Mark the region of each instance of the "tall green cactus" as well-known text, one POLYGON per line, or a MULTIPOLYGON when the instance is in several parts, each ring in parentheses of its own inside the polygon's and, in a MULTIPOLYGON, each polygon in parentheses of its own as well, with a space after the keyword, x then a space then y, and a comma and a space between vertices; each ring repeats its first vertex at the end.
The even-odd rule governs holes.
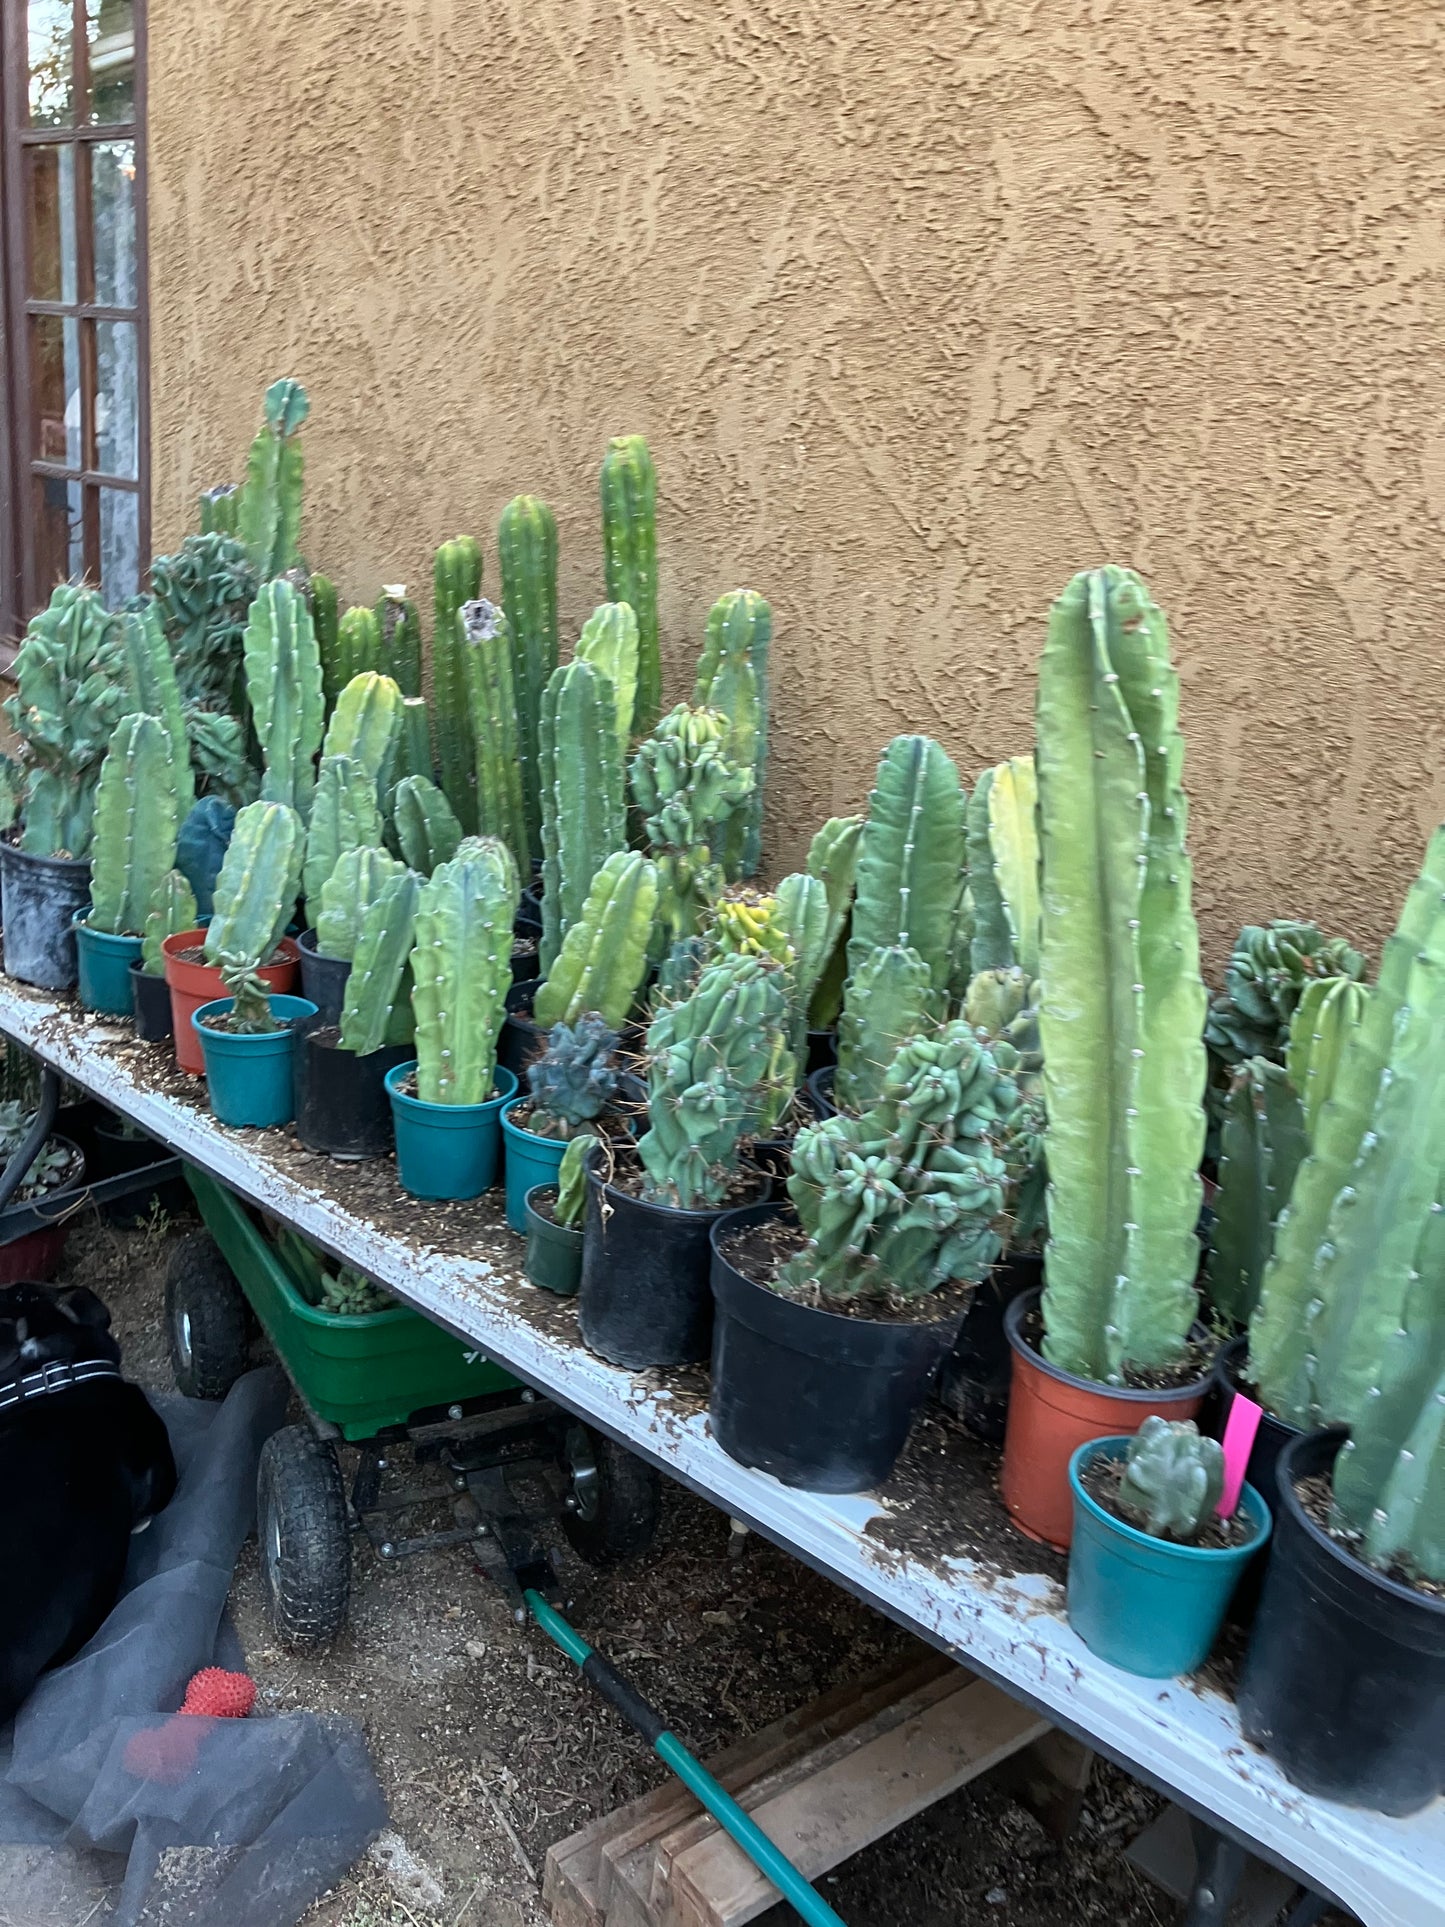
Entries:
POLYGON ((483 557, 475 539, 463 536, 444 543, 437 549, 434 562, 434 614, 432 657, 434 695, 432 717, 436 763, 442 788, 465 833, 473 834, 478 824, 473 770, 475 755, 463 653, 465 645, 458 618, 463 605, 480 597, 483 557))
POLYGON ((1274 1245, 1276 1225, 1309 1144, 1301 1101, 1284 1069, 1260 1057, 1246 1060, 1234 1074, 1224 1112, 1217 1196, 1208 1267, 1209 1296, 1216 1309, 1240 1326, 1246 1324, 1254 1312, 1263 1275, 1274 1245))
POLYGON ((481 833, 498 837, 510 848, 521 874, 531 873, 513 684, 513 647, 507 619, 502 609, 485 598, 464 603, 458 618, 463 641, 463 668, 475 747, 476 813, 481 833))
POLYGON ((1044 1304, 1046 1359, 1085 1378, 1118 1384, 1127 1364, 1160 1368, 1180 1359, 1195 1312, 1205 1067, 1201 1038, 1206 1004, 1192 907, 1176 673, 1169 659, 1166 620, 1135 573, 1112 565, 1076 576, 1053 607, 1039 674, 1036 753, 1041 859, 1040 1027, 1045 1059, 1050 1226, 1044 1304))
POLYGON ((662 713, 662 686, 658 608, 656 537, 656 474, 647 444, 640 435, 612 438, 602 464, 600 477, 606 589, 610 602, 630 604, 637 618, 639 647, 637 697, 633 719, 633 730, 640 735, 651 729, 662 713))
POLYGON ((982 774, 967 807, 967 866, 973 918, 970 959, 971 974, 1018 965, 1030 979, 1037 976, 1039 953, 1039 854, 1036 819, 1038 794, 1032 756, 1011 759, 982 774))
POLYGON ((313 623, 322 665, 325 706, 329 712, 347 678, 342 672, 339 595, 335 584, 327 575, 316 573, 311 576, 311 603, 313 623))
POLYGON ((419 1097, 426 1102, 455 1105, 484 1103, 492 1094, 497 1039, 505 1012, 505 994, 511 983, 512 926, 519 895, 514 871, 502 866, 488 838, 465 839, 454 859, 440 866, 420 892, 412 957, 419 1097))
POLYGON ((195 895, 187 879, 177 870, 171 870, 162 879, 152 898, 145 921, 142 948, 142 963, 145 974, 161 978, 164 974, 163 944, 166 938, 179 933, 196 929, 198 912, 195 895))
POLYGON ((543 932, 538 961, 544 978, 551 973, 568 930, 581 917, 595 876, 611 854, 626 847, 623 766, 617 745, 614 702, 611 683, 587 663, 575 661, 555 671, 544 694, 539 734, 543 822, 543 932))
POLYGON ((613 691, 616 727, 620 753, 625 760, 630 750, 633 716, 636 705, 638 676, 638 628, 635 614, 627 603, 605 603, 598 606, 584 626, 575 651, 576 659, 587 661, 610 681, 613 691))
POLYGON ((422 876, 429 877, 439 864, 453 858, 462 840, 461 828, 444 795, 436 785, 422 775, 409 775, 398 783, 393 802, 393 820, 400 850, 407 864, 422 876))
POLYGON ((375 783, 362 764, 350 755, 323 755, 308 827, 304 877, 307 917, 314 925, 319 915, 323 889, 344 853, 363 846, 379 847, 384 839, 384 825, 375 783))
POLYGON ((415 603, 407 598, 405 585, 384 586, 374 610, 380 633, 380 667, 398 686, 404 697, 418 698, 422 695, 422 645, 420 619, 415 603))
POLYGON ((831 953, 833 930, 827 887, 822 880, 804 871, 783 877, 775 893, 778 921, 788 938, 793 957, 789 970, 790 1042, 801 1063, 806 1055, 809 1008, 831 953))
POLYGON ((199 500, 199 529, 202 534, 215 534, 235 538, 238 533, 242 490, 236 483, 217 484, 201 493, 199 500))
POLYGON ((265 964, 280 942, 291 918, 301 882, 306 833, 298 812, 284 803, 260 800, 239 812, 216 886, 214 915, 205 937, 205 957, 210 964, 253 972, 265 964))
POLYGON ((549 1029, 558 1022, 574 1026, 585 1013, 596 1012, 615 1030, 622 1028, 646 973, 648 951, 658 894, 657 866, 640 853, 621 850, 608 857, 594 877, 580 916, 569 928, 557 958, 536 995, 533 1015, 540 1028, 549 1029))
POLYGON ((557 570, 558 546, 556 520, 550 508, 536 496, 516 496, 502 511, 497 532, 502 600, 514 647, 514 683, 529 845, 535 850, 541 846, 541 791, 539 736, 542 697, 558 662, 557 570))
POLYGON ((393 678, 374 672, 363 672, 350 679, 339 693, 322 745, 323 756, 346 756, 356 761, 375 784, 380 782, 392 759, 402 720, 402 696, 393 678))
POLYGON ((1311 1146, 1281 1218, 1250 1331, 1251 1371, 1265 1403, 1274 1414, 1301 1427, 1358 1422, 1379 1379, 1387 1341, 1399 1326, 1416 1256, 1445 1165, 1445 1010, 1445 829, 1438 829, 1382 955, 1378 980, 1341 1054, 1332 1097, 1317 1115, 1311 1146))
POLYGON ((829 819, 813 837, 807 860, 807 872, 823 882, 827 895, 829 921, 826 942, 826 957, 808 1007, 809 1028, 828 1030, 838 1022, 847 972, 847 939, 850 928, 858 852, 864 819, 861 814, 829 819))
POLYGON ((434 771, 432 757, 428 707, 424 698, 404 697, 395 760, 398 780, 407 775, 416 775, 432 782, 434 771))
POLYGON ((408 868, 391 877, 381 888, 360 919, 351 972, 348 978, 340 1028, 340 1046, 357 1055, 368 1055, 388 1045, 409 1041, 413 1026, 407 982, 422 880, 408 868))
POLYGON ((383 656, 381 626, 375 609, 358 605, 347 609, 339 620, 337 645, 337 671, 342 687, 358 676, 365 674, 380 674, 383 667, 383 656))
POLYGON ((303 597, 290 582, 266 581, 251 608, 244 643, 246 682, 255 727, 265 763, 261 800, 285 804, 307 816, 315 781, 314 760, 321 745, 324 710, 321 663, 311 616, 303 597))
POLYGON ((891 1064, 902 1045, 921 1032, 934 1028, 945 1015, 943 994, 934 989, 928 965, 912 947, 893 945, 879 948, 863 959, 849 975, 839 1027, 834 1097, 841 1109, 860 1110, 877 1100, 891 1064))
POLYGON ((375 903, 406 867, 384 850, 370 845, 361 845, 342 854, 320 892, 320 908, 316 918, 316 949, 325 957, 353 961, 365 922, 375 903))
POLYGON ((310 412, 306 391, 297 381, 283 377, 267 390, 263 405, 263 422, 248 455, 247 476, 239 507, 238 530, 258 579, 264 582, 294 568, 300 560, 299 541, 304 465, 299 433, 310 412))
POLYGON ((949 982, 953 925, 964 872, 964 832, 966 797, 955 766, 936 741, 924 736, 900 736, 891 742, 880 760, 858 849, 852 926, 848 949, 848 971, 857 971, 876 949, 900 945, 914 950, 927 966, 934 991, 945 992, 949 982))
POLYGON ((770 604, 754 591, 743 589, 728 592, 715 603, 707 619, 706 638, 697 673, 694 704, 718 709, 729 718, 728 757, 753 768, 753 789, 728 822, 720 856, 729 882, 756 875, 760 863, 765 779, 768 744, 769 653, 773 630, 770 604))
POLYGON ((89 928, 112 935, 143 935, 153 900, 174 863, 179 820, 177 779, 171 737, 157 716, 137 713, 124 717, 113 732, 100 774, 95 810, 89 928))
POLYGON ((632 794, 644 818, 644 830, 658 862, 660 891, 655 951, 660 956, 698 931, 703 914, 721 893, 724 878, 717 854, 724 826, 749 793, 754 779, 751 767, 728 760, 728 720, 715 710, 677 705, 640 745, 631 765, 632 794))
POLYGON ((1286 1068, 1302 1105, 1306 1137, 1312 1140, 1322 1108, 1332 1095, 1346 1043, 1363 1018, 1368 993, 1364 985, 1349 976, 1311 980, 1305 987, 1290 1023, 1286 1051, 1286 1068))
POLYGON ((145 603, 121 616, 128 688, 127 703, 132 712, 155 716, 165 729, 171 749, 174 779, 180 816, 183 820, 195 801, 195 786, 191 768, 190 735, 175 666, 154 600, 145 603))

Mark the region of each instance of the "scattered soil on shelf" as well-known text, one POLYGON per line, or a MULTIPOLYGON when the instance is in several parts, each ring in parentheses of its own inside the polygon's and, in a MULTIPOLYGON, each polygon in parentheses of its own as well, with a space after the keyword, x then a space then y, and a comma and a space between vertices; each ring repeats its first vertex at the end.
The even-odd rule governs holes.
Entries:
MULTIPOLYGON (((1191 1335, 1182 1358, 1177 1364, 1165 1367, 1141 1367, 1125 1364, 1123 1390, 1166 1391, 1191 1387, 1208 1378, 1219 1344, 1218 1338, 1197 1328, 1191 1335)), ((1036 1307, 1024 1317, 1021 1334, 1026 1344, 1042 1359, 1044 1325, 1041 1311, 1036 1307)))
MULTIPOLYGON (((1083 1472, 1082 1483, 1090 1498, 1112 1517, 1138 1530, 1146 1529, 1123 1511, 1119 1502, 1119 1493, 1127 1463, 1121 1459, 1095 1459, 1083 1472)), ((1254 1530, 1247 1516, 1237 1513, 1228 1518, 1212 1515, 1196 1539, 1187 1543, 1198 1550, 1229 1550, 1242 1544, 1254 1530)), ((1164 1539, 1162 1543, 1185 1543, 1164 1539)))
POLYGON ((1335 1522, 1332 1484, 1328 1474, 1318 1474, 1295 1482, 1295 1493, 1307 1517, 1364 1571, 1389 1580, 1433 1602, 1445 1602, 1445 1584, 1426 1578, 1405 1562, 1397 1561, 1384 1568, 1373 1567, 1360 1556, 1362 1534, 1339 1525, 1335 1522))

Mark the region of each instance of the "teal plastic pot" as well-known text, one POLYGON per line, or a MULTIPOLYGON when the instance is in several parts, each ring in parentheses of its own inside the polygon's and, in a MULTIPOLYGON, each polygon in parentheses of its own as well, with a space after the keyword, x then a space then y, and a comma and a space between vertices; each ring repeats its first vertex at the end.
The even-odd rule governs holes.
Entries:
POLYGON ((231 1012, 234 1000, 226 998, 209 1001, 194 1011, 191 1021, 201 1046, 212 1112, 219 1122, 234 1127, 271 1127, 287 1124, 294 1118, 294 1084, 293 1069, 298 1023, 316 1015, 316 1005, 305 999, 279 993, 268 998, 271 1011, 283 1028, 267 1033, 234 1033, 213 1029, 204 1020, 231 1012))
POLYGON ((1068 1465, 1075 1517, 1066 1593, 1069 1623, 1093 1653, 1127 1672, 1154 1679, 1192 1672, 1208 1658, 1235 1589, 1252 1559, 1268 1538, 1271 1527, 1269 1509, 1251 1485, 1242 1488, 1241 1505, 1254 1530, 1236 1548, 1216 1549, 1179 1545, 1148 1535, 1106 1512, 1083 1490, 1082 1473, 1097 1459, 1126 1459, 1131 1440, 1125 1435, 1092 1440, 1076 1449, 1068 1465))
POLYGON ((415 1197, 428 1200, 464 1200, 477 1197, 495 1185, 502 1148, 500 1112, 517 1093, 517 1079, 499 1064, 494 1073, 493 1095, 484 1103, 471 1105, 438 1104, 404 1094, 399 1087, 417 1069, 414 1059, 389 1070, 384 1081, 392 1108, 399 1177, 404 1189, 415 1197))
POLYGON ((556 1205, 557 1189, 555 1183, 534 1186, 525 1197, 526 1238, 525 1269, 531 1284, 563 1296, 574 1296, 579 1288, 584 1240, 584 1230, 558 1224, 551 1214, 556 1205))
POLYGON ((73 919, 78 965, 78 991, 81 1003, 88 1009, 102 1015, 128 1017, 134 1013, 129 965, 141 957, 142 939, 136 936, 107 934, 90 929, 85 919, 89 913, 87 908, 73 919))
POLYGON ((530 1231, 525 1202, 528 1192, 534 1188, 555 1183, 567 1145, 565 1140, 543 1137, 513 1122, 510 1113, 525 1100, 518 1098, 501 1111, 501 1125, 504 1139, 506 1219, 510 1228, 524 1234, 530 1231))

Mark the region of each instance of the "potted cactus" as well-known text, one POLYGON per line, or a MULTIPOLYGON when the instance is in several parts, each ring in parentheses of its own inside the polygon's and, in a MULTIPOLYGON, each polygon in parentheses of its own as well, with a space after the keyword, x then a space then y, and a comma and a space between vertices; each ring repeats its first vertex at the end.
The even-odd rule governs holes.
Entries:
POLYGON ((1201 1437, 1192 1421, 1173 1422, 1151 1415, 1133 1436, 1105 1437, 1077 1447, 1068 1469, 1076 1514, 1068 1574, 1067 1608, 1070 1624, 1091 1651, 1115 1666, 1144 1677, 1163 1678, 1194 1671, 1209 1656, 1235 1588, 1270 1533, 1270 1512, 1258 1493, 1245 1483, 1236 1509, 1222 1517, 1219 1510, 1225 1479, 1224 1453, 1217 1441, 1201 1437))
POLYGON ((786 1042, 787 986, 783 968, 771 960, 735 953, 718 957, 704 969, 690 997, 665 1007, 650 1023, 646 1040, 649 1127, 635 1147, 615 1145, 595 1151, 588 1167, 589 1193, 580 1300, 580 1324, 585 1343, 611 1362, 636 1368, 694 1362, 706 1357, 713 1315, 708 1281, 710 1228, 723 1212, 767 1191, 769 1180, 741 1165, 740 1148, 772 1106, 794 1086, 794 1063, 786 1042))
POLYGON ((505 1189, 507 1222, 514 1231, 527 1231, 526 1197, 533 1188, 554 1180, 570 1139, 584 1132, 606 1134, 603 1121, 619 1092, 621 1073, 616 1057, 619 1035, 596 1013, 585 1013, 573 1024, 558 1022, 549 1033, 546 1051, 527 1067, 528 1095, 514 1099, 500 1113, 505 1150, 505 1189))
POLYGON ((716 1302, 710 1411, 714 1436, 728 1454, 803 1489, 843 1492, 874 1486, 890 1473, 939 1364, 956 1336, 974 1288, 999 1252, 1006 1172, 996 1147, 1019 1100, 1018 1089, 964 1020, 900 1046, 874 1100, 860 1116, 835 1115, 802 1130, 795 1141, 788 1188, 794 1209, 770 1203, 730 1213, 713 1225, 712 1287, 716 1302))
POLYGON ((464 839, 453 859, 440 865, 418 894, 412 960, 416 1058, 389 1070, 384 1081, 392 1106, 400 1182, 413 1196, 432 1199, 474 1198, 495 1183, 500 1153, 499 1112, 516 1091, 516 1077, 496 1062, 496 1042, 503 1016, 513 918, 519 893, 515 862, 506 846, 493 837, 464 839))
POLYGON ((76 917, 79 993, 85 1007, 104 1014, 129 1017, 134 1008, 130 969, 141 957, 143 939, 152 905, 175 861, 179 800, 171 736, 155 715, 130 714, 116 724, 101 770, 95 804, 90 907, 76 917))
POLYGON ((1074 1525, 1067 1466, 1076 1446, 1095 1436, 1133 1433, 1150 1414, 1185 1420, 1198 1413, 1212 1357, 1196 1324, 1205 1008, 1191 895, 1176 674, 1169 659, 1165 619, 1137 575, 1113 565, 1076 576, 1053 608, 1039 673, 1036 759, 1041 886, 1039 1031, 1044 1060, 1049 1227, 1042 1298, 1026 1295, 1010 1306, 1006 1325, 1014 1359, 1001 1490, 1015 1523, 1031 1535, 1064 1548, 1074 1525))
POLYGON ((587 1184, 585 1167, 599 1140, 586 1131, 568 1141, 554 1181, 530 1187, 525 1197, 526 1273, 531 1283, 562 1296, 575 1295, 579 1286, 582 1261, 587 1184))
POLYGON ((695 937, 724 886, 723 850, 728 827, 753 794, 754 772, 750 761, 731 760, 730 719, 714 708, 677 705, 640 745, 629 770, 633 796, 643 818, 643 827, 657 862, 659 885, 655 955, 665 957, 672 948, 695 937))

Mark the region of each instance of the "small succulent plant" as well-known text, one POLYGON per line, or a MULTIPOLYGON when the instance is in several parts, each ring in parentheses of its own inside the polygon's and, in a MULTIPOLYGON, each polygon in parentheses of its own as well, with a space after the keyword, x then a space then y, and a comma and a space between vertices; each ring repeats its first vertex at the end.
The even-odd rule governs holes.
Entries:
MULTIPOLYGON (((19 1194, 21 1198, 30 1198, 56 1188, 70 1170, 73 1152, 57 1138, 51 1137, 46 1141, 34 1163, 19 1194)), ((0 1101, 0 1168, 4 1167, 19 1149, 35 1116, 35 1110, 19 1100, 0 1101)))
POLYGON ((1193 1421, 1173 1422, 1151 1415, 1129 1444, 1126 1467, 1118 1492, 1118 1510, 1126 1520, 1152 1536, 1186 1544, 1195 1543, 1219 1503, 1224 1481, 1224 1453, 1218 1441, 1201 1437, 1193 1421))
POLYGON ((589 1012, 572 1025, 558 1023, 550 1030, 546 1052, 528 1068, 528 1080, 532 1098, 530 1127, 540 1135, 569 1139, 599 1117, 611 1101, 617 1090, 619 1074, 614 1058, 619 1036, 602 1018, 589 1012))
POLYGON ((599 1141, 594 1134, 583 1132, 571 1140, 563 1157, 558 1176, 558 1193, 554 1214, 557 1224, 569 1228, 579 1228, 583 1220, 586 1202, 586 1169, 588 1160, 599 1141))

